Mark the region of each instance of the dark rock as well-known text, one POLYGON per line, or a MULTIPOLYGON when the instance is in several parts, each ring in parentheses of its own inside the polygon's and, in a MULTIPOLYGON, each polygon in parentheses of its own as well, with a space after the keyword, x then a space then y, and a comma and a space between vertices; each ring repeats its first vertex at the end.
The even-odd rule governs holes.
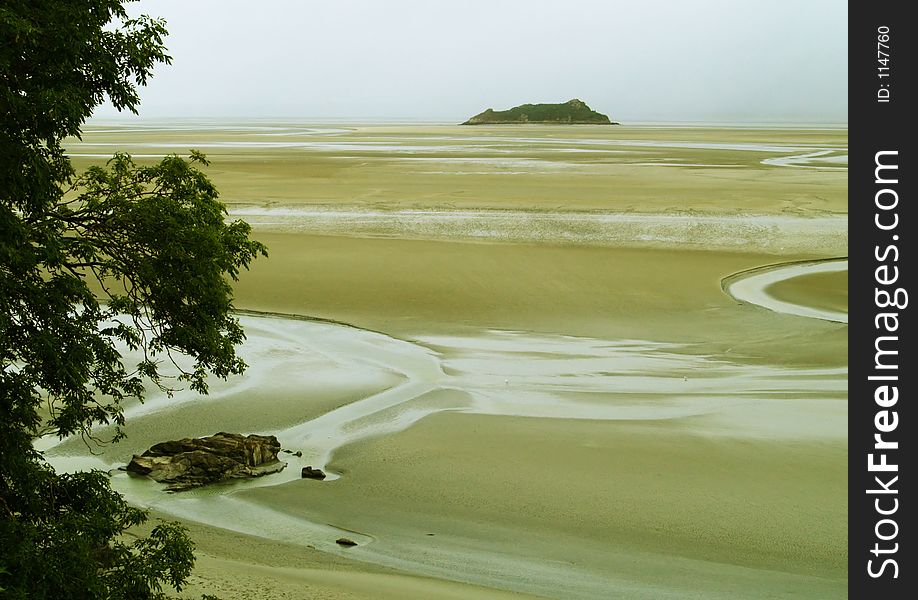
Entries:
POLYGON ((548 124, 587 124, 618 125, 611 121, 608 116, 593 110, 584 102, 578 99, 573 99, 567 102, 555 104, 525 104, 501 111, 496 111, 490 108, 469 119, 461 125, 521 124, 543 123, 548 124))
POLYGON ((297 457, 302 457, 302 455, 303 455, 301 451, 297 451, 292 454, 297 457))
POLYGON ((357 546, 357 542, 356 542, 348 538, 341 537, 336 540, 336 544, 346 547, 350 547, 357 546))
POLYGON ((169 491, 181 491, 229 479, 257 477, 282 470, 287 464, 276 459, 281 447, 275 436, 244 435, 221 432, 209 437, 169 441, 154 445, 140 456, 135 455, 127 466, 126 471, 150 477, 158 482, 166 484, 169 491))
POLYGON ((311 479, 324 480, 326 477, 326 473, 320 469, 311 466, 307 466, 302 468, 301 477, 311 479))

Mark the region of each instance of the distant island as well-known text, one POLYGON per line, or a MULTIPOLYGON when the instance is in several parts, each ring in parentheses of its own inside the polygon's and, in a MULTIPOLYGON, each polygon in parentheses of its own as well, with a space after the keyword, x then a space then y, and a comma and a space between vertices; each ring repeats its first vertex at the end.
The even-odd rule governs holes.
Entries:
POLYGON ((517 124, 524 123, 561 124, 597 124, 616 125, 620 124, 610 120, 608 116, 593 110, 584 102, 578 99, 573 99, 567 102, 556 104, 525 104, 503 111, 496 111, 490 108, 466 121, 461 125, 517 124))

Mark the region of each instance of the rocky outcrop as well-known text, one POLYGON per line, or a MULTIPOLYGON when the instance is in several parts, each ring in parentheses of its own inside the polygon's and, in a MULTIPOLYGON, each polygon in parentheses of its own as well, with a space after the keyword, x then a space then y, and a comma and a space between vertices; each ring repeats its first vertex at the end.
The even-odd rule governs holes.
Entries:
POLYGON ((525 104, 503 111, 496 111, 490 108, 472 117, 461 125, 518 124, 591 124, 614 125, 618 124, 610 120, 608 116, 593 110, 584 102, 578 99, 573 99, 565 103, 555 104, 525 104))
POLYGON ((277 455, 281 448, 276 436, 244 435, 222 432, 212 436, 200 438, 188 438, 156 444, 141 455, 135 455, 127 467, 127 471, 141 475, 148 476, 158 482, 166 484, 169 491, 181 491, 209 484, 232 479, 257 477, 282 470, 287 464, 278 460, 277 455))

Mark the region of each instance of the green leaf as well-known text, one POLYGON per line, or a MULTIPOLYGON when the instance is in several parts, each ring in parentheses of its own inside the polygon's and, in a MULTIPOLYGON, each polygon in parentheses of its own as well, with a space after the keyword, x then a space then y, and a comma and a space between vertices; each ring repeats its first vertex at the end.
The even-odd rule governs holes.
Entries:
POLYGON ((182 589, 194 563, 193 545, 179 524, 162 524, 129 546, 122 540, 125 531, 146 521, 146 515, 112 490, 104 472, 57 474, 33 446, 34 436, 49 431, 58 435, 94 435, 94 427, 109 425, 110 442, 122 438, 124 399, 143 399, 146 384, 171 392, 158 368, 173 352, 191 356, 192 366, 178 378, 206 394, 208 377, 241 373, 246 366, 234 349, 245 337, 234 315, 230 283, 266 248, 249 238, 248 224, 225 221, 226 212, 215 187, 199 168, 209 165, 205 156, 193 149, 187 159, 173 155, 152 166, 139 166, 123 153, 77 177, 61 145, 66 136, 76 136, 93 109, 108 98, 115 107, 137 112, 137 86, 144 85, 157 65, 171 62, 164 46, 165 22, 144 16, 128 20, 122 0, 32 0, 5 2, 0 9, 0 251, 0 549, 0 592, 11 598, 161 598, 164 585, 182 589), (138 365, 125 365, 119 347, 144 354, 138 365))

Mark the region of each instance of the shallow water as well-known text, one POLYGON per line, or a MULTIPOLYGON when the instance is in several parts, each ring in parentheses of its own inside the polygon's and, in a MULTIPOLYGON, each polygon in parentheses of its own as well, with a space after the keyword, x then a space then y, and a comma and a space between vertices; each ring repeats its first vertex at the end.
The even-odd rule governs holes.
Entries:
MULTIPOLYGON (((658 128, 505 128, 278 126, 268 123, 250 126, 107 127, 90 131, 71 156, 100 159, 106 151, 138 149, 140 159, 193 148, 211 149, 215 179, 232 211, 262 232, 287 238, 275 254, 301 257, 314 248, 303 241, 323 236, 335 241, 310 261, 274 262, 278 277, 264 279, 254 294, 260 303, 269 291, 306 299, 290 305, 250 303, 251 308, 317 314, 411 335, 405 339, 339 324, 273 317, 243 317, 249 338, 239 353, 252 366, 245 377, 214 383, 209 397, 183 392, 126 407, 130 442, 89 454, 77 440, 38 442, 59 469, 115 468, 159 440, 224 430, 277 434, 286 449, 303 451, 302 459, 285 454, 287 470, 263 478, 169 495, 153 482, 115 471, 111 482, 133 502, 171 516, 420 574, 563 598, 640 598, 835 597, 845 575, 836 563, 844 500, 811 492, 812 468, 832 486, 840 486, 847 422, 847 370, 834 358, 814 362, 801 354, 780 358, 800 306, 774 304, 758 271, 727 279, 745 282, 762 308, 737 306, 716 289, 722 274, 785 256, 837 256, 848 246, 844 193, 845 134, 814 130, 658 128), (543 514, 598 519, 618 514, 613 506, 596 508, 589 482, 638 489, 632 517, 643 528, 634 539, 653 547, 636 553, 624 540, 571 534, 535 521, 511 527, 511 510, 486 522, 458 511, 462 503, 500 501, 506 489, 480 499, 444 485, 431 493, 459 495, 457 504, 433 502, 443 526, 434 541, 418 522, 411 498, 443 472, 471 490, 509 476, 500 451, 470 452, 460 435, 441 446, 439 437, 462 427, 491 432, 473 439, 487 446, 513 429, 527 465, 526 443, 553 442, 548 461, 587 485, 567 499, 563 489, 527 497, 543 514), (686 263, 639 250, 577 256, 544 267, 536 250, 514 263, 493 259, 516 245, 527 244, 762 252, 724 268, 685 272, 686 263), (467 317, 477 306, 528 307, 517 295, 501 296, 472 268, 482 263, 510 281, 528 262, 558 282, 555 287, 522 286, 522 294, 539 288, 551 302, 523 319, 467 317), (685 529, 694 548, 677 552, 656 534, 667 519, 647 507, 665 492, 677 499, 667 508, 677 512, 697 500, 685 529), (377 255, 385 242, 435 239, 410 250, 425 257, 443 241, 486 242, 457 244, 447 260, 432 258, 422 274, 404 268, 404 254, 377 255), (445 326, 425 329, 416 315, 466 281, 485 291, 451 313, 439 306, 445 326), (620 300, 590 306, 590 318, 613 323, 601 333, 590 323, 573 330, 567 320, 547 321, 554 312, 577 313, 575 299, 592 294, 620 300), (764 485, 787 486, 787 501, 754 490, 755 480, 731 490, 730 481, 754 463, 771 474, 764 485), (442 460, 406 467, 372 462, 402 440, 410 457, 442 453, 442 460), (617 471, 622 480, 601 477, 620 452, 649 456, 643 471, 617 471), (564 277, 584 259, 612 272, 613 285, 598 286, 592 271, 564 277), (713 490, 734 492, 733 526, 718 530, 721 505, 713 490), (694 542, 694 527, 735 534, 710 547, 694 542), (306 464, 328 468, 329 481, 303 483, 298 472, 306 464), (393 278, 373 278, 334 261, 341 254, 393 278), (427 275, 462 264, 462 273, 425 288, 427 275), (799 554, 781 545, 801 529, 812 534, 799 554), (618 277, 611 261, 627 262, 647 277, 618 277), (647 446, 623 443, 633 431, 650 431, 647 446), (386 312, 380 299, 393 288, 403 288, 388 301, 404 309, 386 312), (681 337, 666 328, 680 318, 694 333, 681 337), (582 444, 575 434, 595 425, 603 431, 582 444), (344 551, 332 542, 343 534, 361 545, 344 551), (462 472, 453 455, 474 456, 472 469, 462 472), (654 312, 629 307, 628 303, 656 302, 654 312), (398 481, 386 492, 373 475, 398 481), (494 251, 469 261, 470 247, 494 251), (673 458, 686 451, 698 470, 673 458), (324 288, 315 274, 324 268, 331 273, 324 288), (722 470, 735 452, 740 458, 733 471, 722 470), (534 333, 529 327, 586 335, 534 333), (287 285, 292 272, 303 279, 299 287, 287 285), (666 340, 713 340, 703 346, 666 340), (734 356, 732 344, 752 337, 734 356), (694 489, 682 471, 702 481, 694 489), (812 547, 824 555, 800 559, 812 547), (716 330, 729 322, 732 338, 716 330), (592 456, 600 463, 571 464, 592 456), (385 509, 384 493, 397 503, 385 509)), ((844 326, 808 319, 802 344, 837 340, 844 326)), ((793 278, 799 271, 778 269, 772 276, 793 278)))
POLYGON ((796 277, 810 274, 843 272, 848 270, 848 260, 830 260, 824 261, 779 265, 759 269, 729 277, 724 282, 724 290, 738 300, 751 303, 781 313, 842 323, 848 323, 848 313, 783 301, 769 293, 768 288, 775 283, 796 277))
POLYGON ((231 209, 231 216, 243 218, 254 227, 280 231, 304 231, 328 235, 523 242, 543 242, 601 246, 619 246, 676 248, 688 245, 713 249, 742 249, 751 245, 777 253, 822 252, 847 245, 848 216, 799 217, 788 215, 750 215, 722 216, 681 214, 654 214, 496 210, 400 210, 344 209, 333 207, 273 207, 237 206, 231 209))
MULTIPOLYGON (((281 485, 301 479, 298 471, 307 464, 327 469, 337 449, 369 438, 397 434, 430 414, 449 412, 570 420, 674 422, 700 434, 739 439, 796 440, 844 440, 846 429, 846 368, 794 368, 741 364, 692 353, 690 346, 641 340, 611 340, 490 330, 477 335, 427 336, 407 341, 339 324, 246 315, 241 319, 249 335, 240 353, 252 367, 246 375, 215 386, 209 398, 180 391, 173 400, 154 395, 144 404, 127 408, 129 421, 182 419, 185 410, 197 403, 212 403, 250 394, 254 388, 267 395, 278 385, 277 372, 350 385, 356 373, 369 380, 387 377, 395 384, 302 422, 259 433, 277 435, 286 449, 303 451, 303 458, 281 455, 290 465, 281 473, 229 485, 214 486, 179 494, 164 494, 158 484, 115 471, 111 485, 134 503, 179 518, 344 555, 332 541, 346 531, 322 522, 311 522, 239 496, 242 491, 281 485)), ((548 565, 524 552, 519 555, 496 554, 479 539, 440 538, 435 550, 396 536, 380 546, 371 535, 346 532, 362 544, 347 556, 418 573, 565 598, 589 598, 606 589, 624 590, 630 585, 608 573, 566 565, 548 565)), ((40 445, 56 468, 63 470, 92 468, 113 469, 122 464, 117 453, 90 456, 82 445, 45 439, 40 445)), ((216 421, 201 424, 201 435, 218 426, 216 421)), ((330 470, 330 482, 340 475, 330 470)))

